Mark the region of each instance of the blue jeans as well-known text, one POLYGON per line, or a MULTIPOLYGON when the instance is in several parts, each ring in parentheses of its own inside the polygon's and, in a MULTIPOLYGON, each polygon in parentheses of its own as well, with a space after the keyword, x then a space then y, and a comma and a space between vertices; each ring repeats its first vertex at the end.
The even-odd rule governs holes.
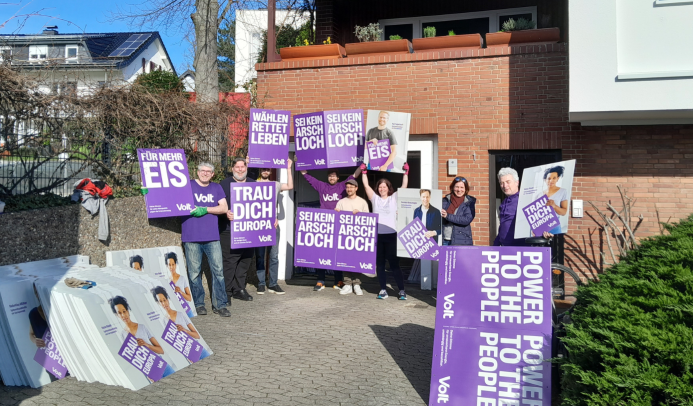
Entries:
POLYGON ((224 278, 221 246, 219 241, 213 241, 205 243, 184 242, 188 274, 190 281, 193 299, 196 307, 204 306, 204 301, 205 293, 202 283, 201 272, 202 254, 206 254, 213 279, 212 300, 214 308, 221 309, 227 306, 228 299, 225 290, 225 283, 224 278))
POLYGON ((278 282, 278 251, 279 229, 277 226, 276 233, 276 238, 277 244, 270 247, 255 247, 257 273, 258 281, 258 285, 265 285, 265 275, 266 271, 265 262, 265 254, 268 248, 269 248, 269 286, 272 287, 276 286, 278 282))
POLYGON ((442 245, 445 246, 450 246, 451 244, 451 240, 447 240, 443 239, 442 245))

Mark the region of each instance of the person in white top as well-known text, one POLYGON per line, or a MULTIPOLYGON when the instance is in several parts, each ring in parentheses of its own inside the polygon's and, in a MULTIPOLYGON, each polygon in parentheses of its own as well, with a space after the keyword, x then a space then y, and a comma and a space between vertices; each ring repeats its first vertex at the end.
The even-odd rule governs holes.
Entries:
MULTIPOLYGON (((346 189, 347 197, 343 198, 339 200, 334 211, 346 211, 355 214, 362 212, 369 213, 368 203, 356 194, 359 185, 355 179, 348 179, 346 182, 346 189)), ((352 293, 352 291, 357 295, 363 295, 363 292, 360 286, 361 282, 358 276, 358 273, 350 272, 343 272, 343 280, 344 284, 340 291, 340 295, 346 295, 352 293)))
MULTIPOLYGON (((391 182, 386 179, 381 179, 376 182, 375 191, 370 187, 368 177, 362 175, 362 180, 367 196, 372 203, 374 213, 378 213, 378 242, 376 264, 376 270, 381 290, 376 298, 385 300, 388 296, 386 286, 387 280, 385 270, 385 262, 387 259, 399 290, 399 300, 406 300, 406 294, 404 288, 404 281, 397 254, 397 232, 396 228, 397 208, 397 195, 391 182)), ((405 189, 408 185, 408 175, 409 167, 406 162, 403 166, 405 173, 400 187, 405 189)), ((362 164, 362 174, 366 174, 365 165, 362 164)))

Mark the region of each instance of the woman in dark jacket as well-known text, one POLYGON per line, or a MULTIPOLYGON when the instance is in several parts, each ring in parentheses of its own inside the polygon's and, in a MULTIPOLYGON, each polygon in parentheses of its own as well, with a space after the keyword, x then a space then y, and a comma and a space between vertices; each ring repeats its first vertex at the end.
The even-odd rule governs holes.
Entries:
POLYGON ((475 217, 475 208, 476 198, 468 195, 469 189, 468 181, 463 177, 457 177, 453 179, 450 187, 451 193, 447 195, 443 198, 441 214, 443 218, 443 245, 473 245, 471 223, 475 217))

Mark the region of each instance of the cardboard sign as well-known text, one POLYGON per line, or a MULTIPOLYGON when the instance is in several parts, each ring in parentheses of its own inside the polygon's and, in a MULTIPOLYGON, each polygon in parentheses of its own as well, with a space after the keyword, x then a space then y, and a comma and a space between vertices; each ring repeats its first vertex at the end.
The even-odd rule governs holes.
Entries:
POLYGON ((167 365, 165 361, 155 353, 145 346, 139 346, 136 339, 132 334, 128 333, 127 337, 119 351, 118 354, 130 364, 145 375, 151 381, 156 382, 162 378, 167 365))
POLYGON ((353 167, 361 164, 364 159, 364 127, 363 110, 341 110, 320 112, 298 115, 294 116, 294 129, 296 145, 296 169, 299 170, 353 167))
POLYGON ((267 246, 272 246, 277 243, 274 222, 276 218, 276 182, 253 182, 249 183, 230 183, 230 209, 234 214, 234 219, 231 223, 231 249, 267 246))
POLYGON ((39 348, 36 353, 33 359, 56 378, 59 380, 65 378, 67 371, 67 367, 60 353, 49 329, 46 330, 42 338, 45 343, 45 347, 39 348))
POLYGON ((288 111, 284 111, 260 109, 250 109, 249 134, 248 154, 249 158, 248 167, 269 168, 286 168, 289 151, 289 135, 290 119, 291 113, 288 111))
POLYGON ((556 227, 560 225, 558 218, 555 211, 552 206, 547 206, 548 197, 545 194, 538 199, 521 209, 531 228, 532 232, 535 236, 542 236, 544 232, 549 232, 556 227))
POLYGON ((148 218, 157 218, 189 215, 194 208, 194 201, 189 179, 185 152, 181 149, 137 149, 137 153, 140 167, 142 184, 148 191, 145 197, 148 218))
POLYGON ((366 147, 370 170, 379 171, 390 171, 394 168, 394 164, 392 161, 386 165, 391 153, 390 140, 380 140, 375 144, 368 142, 366 147))
POLYGON ((162 339, 169 344, 189 360, 190 362, 194 363, 200 360, 203 348, 204 347, 183 331, 178 331, 176 324, 172 321, 170 319, 162 336, 162 339))
POLYGON ((415 217, 412 222, 403 229, 397 233, 398 239, 405 248, 410 257, 415 259, 436 260, 440 260, 440 248, 435 239, 424 236, 428 230, 420 219, 415 217))

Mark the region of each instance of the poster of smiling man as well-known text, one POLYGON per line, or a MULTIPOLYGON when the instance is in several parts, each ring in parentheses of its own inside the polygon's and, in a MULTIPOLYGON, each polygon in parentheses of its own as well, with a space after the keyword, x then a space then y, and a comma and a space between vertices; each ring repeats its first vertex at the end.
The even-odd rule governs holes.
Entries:
POLYGON ((408 145, 411 114, 384 110, 368 110, 366 125, 366 145, 364 151, 364 161, 368 166, 368 170, 404 173, 403 165, 406 161, 408 145))
POLYGON ((524 169, 521 181, 516 217, 515 238, 525 238, 533 235, 540 236, 545 230, 554 235, 567 233, 568 229, 570 203, 576 160, 568 160, 524 169))

